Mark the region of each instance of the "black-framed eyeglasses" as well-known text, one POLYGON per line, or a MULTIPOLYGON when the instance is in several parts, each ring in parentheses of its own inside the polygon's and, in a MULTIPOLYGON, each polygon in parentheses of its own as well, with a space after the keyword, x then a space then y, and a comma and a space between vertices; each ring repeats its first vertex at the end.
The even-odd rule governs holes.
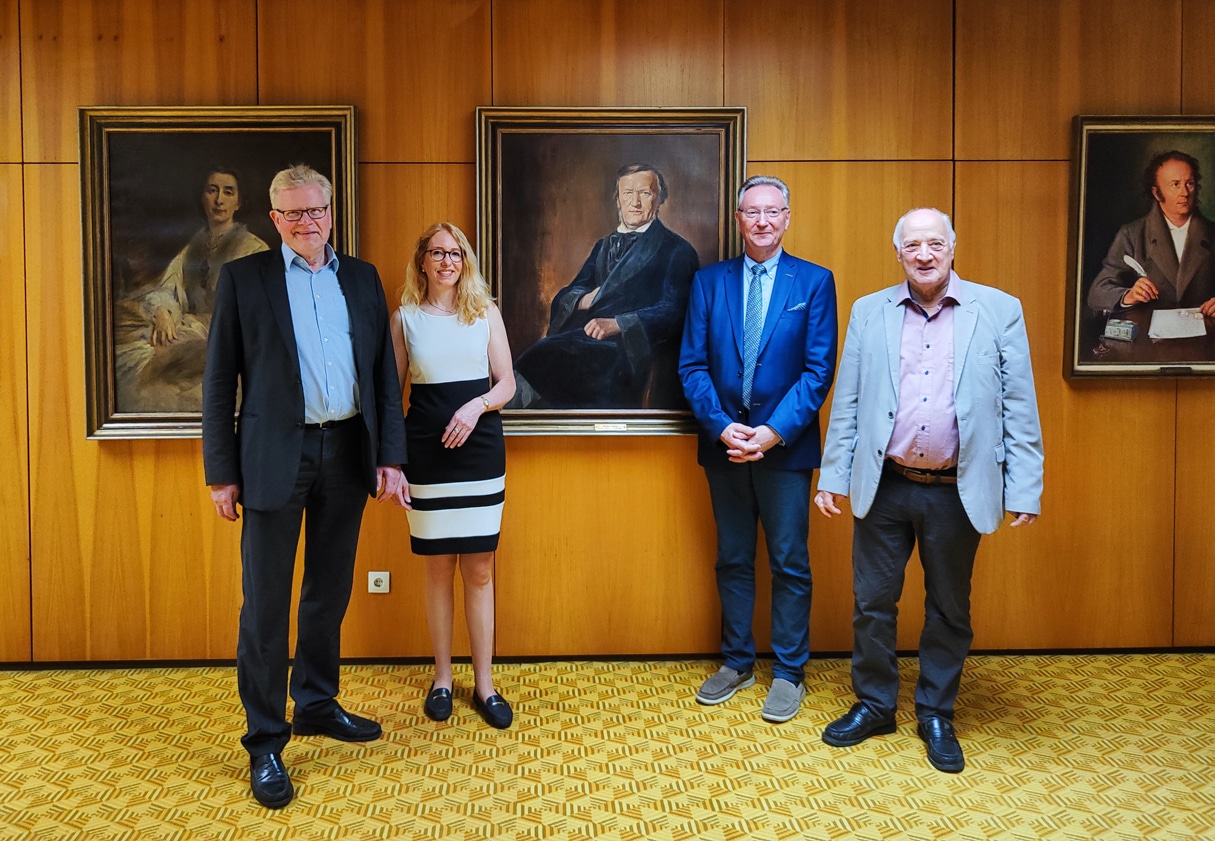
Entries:
POLYGON ((452 263, 461 263, 463 259, 463 253, 459 250, 447 250, 437 248, 426 251, 427 255, 437 263, 441 263, 446 256, 452 263))
POLYGON ((300 209, 282 210, 275 208, 274 210, 281 215, 288 221, 299 221, 305 213, 310 219, 316 220, 323 218, 329 210, 330 205, 326 205, 319 207, 311 207, 300 209))

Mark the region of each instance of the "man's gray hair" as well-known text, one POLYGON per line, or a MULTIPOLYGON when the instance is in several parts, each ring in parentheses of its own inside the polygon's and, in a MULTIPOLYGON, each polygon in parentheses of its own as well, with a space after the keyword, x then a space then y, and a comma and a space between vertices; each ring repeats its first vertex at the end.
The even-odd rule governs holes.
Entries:
POLYGON ((740 207, 745 193, 751 188, 761 186, 771 186, 776 188, 781 192, 785 206, 789 206, 790 194, 788 186, 780 179, 773 176, 761 175, 755 175, 746 179, 738 191, 736 205, 736 210, 740 207))
POLYGON ((931 211, 937 213, 943 222, 949 238, 949 243, 951 247, 956 246, 956 235, 949 216, 939 209, 931 207, 918 207, 908 211, 900 217, 896 224, 892 238, 893 244, 896 250, 901 250, 902 246, 901 234, 905 220, 912 214, 924 210, 931 211))
POLYGON ((321 187, 325 196, 325 201, 327 205, 332 202, 333 188, 329 179, 306 164, 296 164, 277 173, 272 180, 269 189, 269 195, 272 208, 277 205, 277 195, 283 190, 303 187, 316 184, 321 187))

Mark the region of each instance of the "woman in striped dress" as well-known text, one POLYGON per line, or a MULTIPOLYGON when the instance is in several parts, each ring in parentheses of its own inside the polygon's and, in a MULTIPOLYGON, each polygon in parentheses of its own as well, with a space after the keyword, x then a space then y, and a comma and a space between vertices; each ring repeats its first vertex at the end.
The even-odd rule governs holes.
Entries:
POLYGON ((392 315, 391 328, 401 388, 410 383, 406 425, 408 460, 405 470, 413 505, 408 513, 412 552, 426 557, 425 604, 436 664, 435 677, 423 709, 430 718, 442 722, 451 714, 453 682, 451 659, 455 569, 461 570, 474 674, 473 705, 492 727, 508 728, 513 716, 510 706, 494 689, 491 670, 494 623, 493 569, 504 497, 505 450, 499 409, 516 393, 512 359, 502 319, 465 235, 455 225, 441 223, 431 226, 419 239, 406 273, 400 308, 392 315))

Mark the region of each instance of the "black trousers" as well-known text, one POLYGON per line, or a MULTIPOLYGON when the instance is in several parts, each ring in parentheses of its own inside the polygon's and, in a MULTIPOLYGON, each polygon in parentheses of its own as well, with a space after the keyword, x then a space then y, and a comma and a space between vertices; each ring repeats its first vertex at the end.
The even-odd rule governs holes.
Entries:
POLYGON ((852 684, 858 699, 881 716, 894 716, 899 684, 896 650, 897 604, 902 593, 906 567, 914 547, 918 546, 925 582, 925 620, 919 644, 919 677, 914 695, 917 720, 937 717, 952 720, 963 667, 973 636, 970 620, 971 576, 981 534, 973 528, 961 502, 956 484, 920 485, 886 469, 882 475, 872 507, 864 518, 854 518, 853 559, 854 583, 854 645, 852 665, 852 684))
POLYGON ((291 596, 297 548, 303 521, 305 542, 303 579, 298 611, 296 648, 289 682, 297 717, 318 717, 335 708, 339 679, 340 628, 349 602, 359 530, 368 495, 361 474, 361 433, 357 420, 326 430, 306 429, 296 485, 286 506, 270 512, 245 508, 241 542, 243 604, 241 609, 237 653, 238 690, 247 717, 247 731, 241 742, 252 757, 281 752, 291 736, 286 714, 291 596))

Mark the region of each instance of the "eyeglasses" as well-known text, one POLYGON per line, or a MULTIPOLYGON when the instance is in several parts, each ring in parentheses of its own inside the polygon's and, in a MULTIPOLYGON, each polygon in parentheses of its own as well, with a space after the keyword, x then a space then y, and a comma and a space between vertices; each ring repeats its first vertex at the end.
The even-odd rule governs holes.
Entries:
POLYGON ((759 219, 761 215, 770 221, 774 221, 780 218, 782 214, 789 210, 788 206, 781 208, 750 208, 740 211, 743 216, 750 221, 755 221, 759 219))
POLYGON ((310 207, 301 209, 281 210, 275 208, 274 210, 281 215, 288 221, 294 222, 300 220, 305 213, 310 219, 316 220, 323 218, 328 212, 330 205, 319 207, 310 207))
POLYGON ((446 256, 452 263, 461 263, 463 259, 463 253, 459 250, 453 250, 449 251, 437 248, 428 250, 426 254, 437 263, 441 263, 446 256))

